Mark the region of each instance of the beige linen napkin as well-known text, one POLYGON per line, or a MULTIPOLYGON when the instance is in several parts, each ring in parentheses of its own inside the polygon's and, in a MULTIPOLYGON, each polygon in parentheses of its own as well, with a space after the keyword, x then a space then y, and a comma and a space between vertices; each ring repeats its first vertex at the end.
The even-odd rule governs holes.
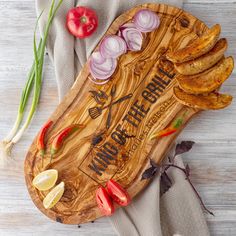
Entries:
MULTIPOLYGON (((54 20, 49 36, 47 48, 51 59, 54 65, 60 101, 73 84, 76 77, 89 56, 99 41, 101 37, 115 18, 132 7, 147 2, 159 3, 158 1, 144 0, 82 0, 78 1, 72 0, 64 0, 63 4, 54 20), (65 27, 65 20, 67 11, 71 8, 78 5, 87 6, 93 8, 97 12, 99 19, 99 27, 94 35, 84 40, 75 39, 68 33, 65 27)), ((205 236, 209 235, 208 229, 200 206, 198 201, 188 182, 185 180, 185 176, 178 170, 171 168, 169 174, 174 184, 169 191, 160 198, 160 178, 157 176, 142 194, 133 200, 130 206, 118 210, 110 219, 118 234, 122 236, 171 236, 175 234, 185 236, 205 236)), ((43 9, 48 10, 51 1, 47 0, 36 0, 36 6, 38 14, 43 9)), ((163 3, 182 7, 182 0, 170 0, 163 3)), ((46 20, 46 13, 40 18, 40 24, 41 32, 46 20)), ((178 165, 183 165, 182 160, 178 159, 178 165)))

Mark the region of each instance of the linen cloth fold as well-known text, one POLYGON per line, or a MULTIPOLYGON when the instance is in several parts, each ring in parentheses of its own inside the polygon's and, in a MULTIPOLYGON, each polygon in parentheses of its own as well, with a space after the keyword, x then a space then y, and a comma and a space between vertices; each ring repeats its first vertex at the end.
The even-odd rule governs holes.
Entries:
MULTIPOLYGON (((64 0, 53 22, 48 39, 47 48, 50 57, 54 65, 59 98, 60 101, 73 84, 80 70, 87 60, 93 50, 114 19, 125 11, 137 5, 149 2, 160 3, 159 1, 143 0, 64 0), (99 20, 99 26, 97 31, 90 37, 82 40, 76 39, 69 34, 65 26, 66 16, 69 9, 79 5, 89 7, 93 9, 97 12, 99 20)), ((140 194, 136 197, 128 207, 117 210, 110 220, 118 235, 125 236, 170 236, 174 235, 191 236, 205 236, 209 235, 207 225, 198 200, 189 184, 185 179, 185 176, 178 170, 171 168, 167 171, 174 184, 160 199, 160 176, 155 177, 150 185, 140 194)), ((42 33, 47 19, 47 14, 51 1, 47 0, 36 0, 36 8, 38 13, 44 9, 44 13, 39 22, 40 30, 42 33)), ((166 0, 163 3, 182 7, 182 0, 166 0)), ((183 165, 182 159, 178 156, 177 165, 183 165)))

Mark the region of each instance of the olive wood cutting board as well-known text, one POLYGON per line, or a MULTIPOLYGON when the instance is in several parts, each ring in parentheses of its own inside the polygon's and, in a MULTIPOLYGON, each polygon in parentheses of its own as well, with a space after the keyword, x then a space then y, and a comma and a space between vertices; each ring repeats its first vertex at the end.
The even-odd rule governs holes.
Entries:
POLYGON ((107 181, 112 178, 122 185, 133 198, 148 185, 149 180, 141 180, 142 174, 149 165, 149 160, 153 159, 156 163, 160 163, 181 131, 192 116, 196 114, 198 110, 184 106, 175 100, 172 89, 176 82, 177 73, 174 69, 173 64, 165 59, 165 52, 185 46, 208 28, 204 23, 190 14, 178 8, 162 4, 146 4, 136 7, 119 16, 111 25, 105 35, 116 34, 120 26, 131 20, 135 13, 141 9, 147 8, 157 13, 161 22, 159 28, 151 33, 147 33, 144 40, 142 50, 138 52, 128 52, 120 57, 117 69, 108 83, 102 86, 96 85, 89 80, 90 75, 87 63, 83 68, 72 88, 50 118, 54 123, 48 132, 46 139, 47 150, 45 156, 43 169, 41 163, 41 159, 36 146, 37 136, 29 149, 25 162, 25 179, 31 197, 36 206, 47 216, 52 219, 67 224, 78 224, 94 220, 102 216, 96 204, 95 195, 96 189, 101 185, 105 186, 107 181), (48 191, 42 193, 32 186, 32 180, 40 172, 49 168, 57 169, 59 173, 59 181, 65 181, 65 192, 60 201, 51 209, 46 210, 43 206, 42 202, 48 191), (53 139, 58 132, 73 123, 77 123, 87 125, 82 129, 76 132, 66 140, 62 148, 54 157, 50 165, 50 145, 53 139), (154 140, 149 139, 152 134, 167 127, 182 112, 186 114, 185 124, 175 133, 169 136, 154 140), (113 101, 130 94, 130 98, 120 103, 112 105, 111 125, 109 129, 106 129, 109 106, 113 101), (103 107, 108 106, 101 111, 99 116, 94 120, 88 112, 95 107, 101 107, 101 101, 103 107), (91 141, 101 133, 103 138, 96 145, 91 141), (111 99, 110 93, 114 85, 116 89, 115 97, 111 99))

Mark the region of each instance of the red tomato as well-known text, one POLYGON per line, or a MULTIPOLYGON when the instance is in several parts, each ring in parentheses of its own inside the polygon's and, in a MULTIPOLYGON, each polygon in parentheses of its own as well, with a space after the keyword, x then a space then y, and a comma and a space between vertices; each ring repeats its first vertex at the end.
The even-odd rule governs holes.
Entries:
POLYGON ((98 206, 103 214, 107 216, 112 215, 114 212, 114 206, 110 197, 105 188, 101 187, 96 191, 96 199, 98 206))
POLYGON ((116 203, 122 206, 127 206, 130 202, 131 200, 129 195, 125 189, 120 185, 112 179, 107 182, 107 189, 109 194, 116 203))
POLYGON ((97 28, 98 24, 98 19, 95 11, 89 8, 85 7, 77 7, 70 10, 69 11, 67 15, 67 26, 71 34, 79 38, 84 38, 88 37, 92 34, 94 33, 97 28))

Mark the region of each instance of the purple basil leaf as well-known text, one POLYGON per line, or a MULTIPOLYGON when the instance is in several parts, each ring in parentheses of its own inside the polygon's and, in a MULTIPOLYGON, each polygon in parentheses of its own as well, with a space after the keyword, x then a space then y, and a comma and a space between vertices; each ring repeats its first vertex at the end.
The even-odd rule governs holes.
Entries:
POLYGON ((187 164, 185 168, 185 172, 187 179, 190 175, 190 168, 188 164, 187 164))
POLYGON ((150 161, 150 165, 153 167, 158 168, 161 167, 151 159, 150 161))
POLYGON ((160 196, 161 196, 169 190, 172 185, 172 181, 171 180, 166 172, 167 171, 164 171, 161 176, 160 183, 160 196))
POLYGON ((142 173, 142 177, 141 180, 146 179, 152 178, 156 173, 158 169, 159 168, 156 168, 152 166, 152 167, 149 168, 145 170, 143 174, 142 173))
POLYGON ((189 149, 190 151, 195 142, 191 141, 183 141, 179 144, 177 144, 175 151, 175 156, 176 156, 189 151, 189 149))

